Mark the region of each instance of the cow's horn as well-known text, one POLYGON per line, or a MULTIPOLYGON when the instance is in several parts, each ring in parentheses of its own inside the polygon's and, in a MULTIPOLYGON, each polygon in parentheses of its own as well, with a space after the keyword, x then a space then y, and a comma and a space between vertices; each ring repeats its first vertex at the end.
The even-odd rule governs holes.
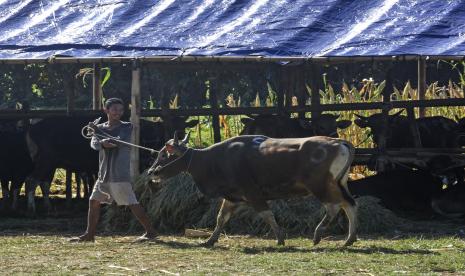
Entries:
POLYGON ((367 117, 360 115, 356 113, 354 113, 355 116, 361 119, 366 119, 364 120, 369 119, 367 117))
POLYGON ((185 136, 181 143, 183 144, 187 144, 188 140, 189 142, 190 133, 190 129, 185 136))
POLYGON ((175 145, 178 145, 178 136, 177 131, 174 132, 174 136, 173 140, 175 145))

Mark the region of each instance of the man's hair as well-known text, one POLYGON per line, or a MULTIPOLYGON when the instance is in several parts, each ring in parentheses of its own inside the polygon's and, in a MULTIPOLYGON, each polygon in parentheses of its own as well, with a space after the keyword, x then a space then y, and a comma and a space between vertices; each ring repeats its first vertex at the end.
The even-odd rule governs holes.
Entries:
POLYGON ((117 104, 125 105, 124 104, 122 100, 123 99, 117 98, 110 98, 106 100, 104 105, 105 109, 109 109, 112 105, 117 104))

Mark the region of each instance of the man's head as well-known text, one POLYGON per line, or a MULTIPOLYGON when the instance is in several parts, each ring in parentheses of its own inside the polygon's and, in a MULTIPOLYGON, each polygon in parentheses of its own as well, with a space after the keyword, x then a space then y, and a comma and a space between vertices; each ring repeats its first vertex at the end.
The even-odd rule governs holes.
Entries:
POLYGON ((105 101, 104 110, 107 115, 109 121, 115 121, 120 120, 124 112, 124 104, 122 100, 118 98, 110 98, 105 101))

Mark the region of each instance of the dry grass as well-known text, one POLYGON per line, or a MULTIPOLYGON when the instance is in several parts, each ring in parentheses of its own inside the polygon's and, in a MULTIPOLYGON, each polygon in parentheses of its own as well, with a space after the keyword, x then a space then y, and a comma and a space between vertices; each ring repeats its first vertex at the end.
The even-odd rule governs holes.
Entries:
MULTIPOLYGON (((296 274, 300 275, 319 274, 409 274, 465 274, 465 243, 463 238, 452 234, 444 235, 438 228, 433 228, 428 232, 414 235, 404 232, 397 232, 391 235, 377 237, 362 235, 357 243, 349 248, 341 248, 343 236, 327 236, 319 246, 314 247, 309 239, 299 237, 287 240, 286 246, 277 246, 275 240, 243 236, 222 235, 218 245, 212 248, 198 247, 199 239, 191 239, 181 236, 160 236, 156 242, 141 244, 133 244, 134 234, 124 235, 112 233, 100 233, 95 243, 71 244, 67 242, 67 238, 75 234, 75 230, 54 230, 53 226, 45 230, 36 231, 27 228, 11 229, 17 221, 10 220, 0 222, 1 230, 0 235, 0 265, 4 275, 28 274, 93 275, 100 274, 123 275, 149 274, 166 275, 232 274, 247 275, 263 274, 270 275, 296 274)), ((40 223, 37 221, 28 221, 29 225, 40 223)), ((444 229, 452 230, 449 226, 439 226, 444 229)))

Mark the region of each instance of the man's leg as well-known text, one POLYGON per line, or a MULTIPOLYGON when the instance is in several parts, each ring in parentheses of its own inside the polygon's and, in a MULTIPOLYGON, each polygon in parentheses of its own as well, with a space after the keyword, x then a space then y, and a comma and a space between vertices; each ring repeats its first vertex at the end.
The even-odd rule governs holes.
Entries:
POLYGON ((157 234, 150 221, 146 213, 143 208, 140 204, 132 204, 134 205, 129 205, 129 207, 138 220, 142 225, 146 231, 144 235, 137 239, 139 240, 150 239, 155 238, 157 234))
POLYGON ((78 237, 70 239, 71 242, 92 241, 94 241, 97 225, 99 220, 100 214, 101 203, 99 201, 91 199, 90 201, 89 199, 89 206, 87 223, 87 227, 86 232, 82 235, 78 237))

